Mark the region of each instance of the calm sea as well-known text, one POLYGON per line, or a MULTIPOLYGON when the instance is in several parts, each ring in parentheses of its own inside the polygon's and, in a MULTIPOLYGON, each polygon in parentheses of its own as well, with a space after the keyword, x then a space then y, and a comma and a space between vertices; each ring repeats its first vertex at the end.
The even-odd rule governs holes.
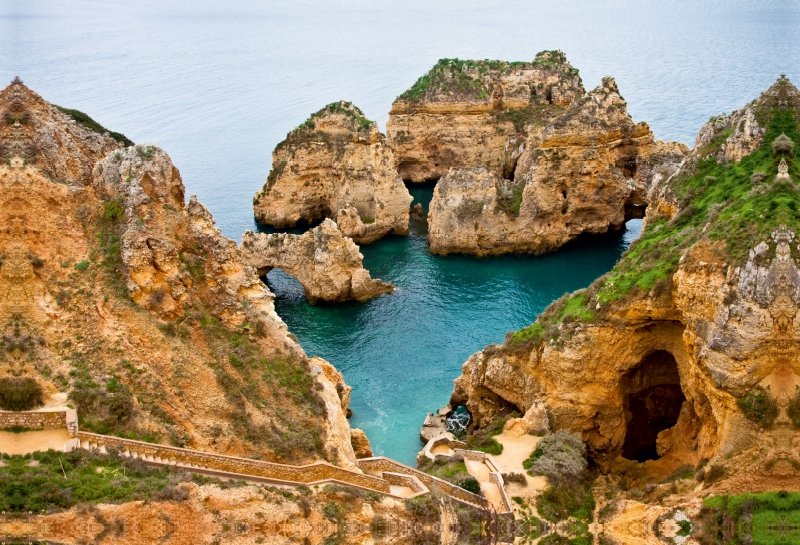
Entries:
MULTIPOLYGON (((648 121, 658 138, 690 143, 706 118, 744 105, 784 73, 796 81, 800 64, 800 5, 795 1, 536 1, 501 2, 465 0, 226 2, 0 0, 0 83, 17 76, 51 102, 87 112, 100 123, 139 142, 163 146, 180 169, 188 190, 209 206, 224 234, 238 240, 245 229, 254 229, 250 199, 266 178, 275 144, 319 107, 340 99, 351 100, 384 127, 392 100, 442 57, 530 60, 541 49, 561 49, 581 72, 586 88, 596 87, 603 76, 614 75, 636 121, 648 121)), ((395 282, 399 292, 361 305, 310 307, 303 302, 298 284, 276 270, 268 280, 278 296, 277 308, 308 352, 330 359, 353 386, 353 424, 365 428, 376 450, 410 463, 419 447, 416 432, 426 413, 447 402, 452 381, 468 355, 533 321, 546 304, 566 291, 581 287, 610 268, 637 231, 635 223, 627 234, 586 240, 551 256, 483 259, 431 257, 421 235, 386 240, 362 249, 372 275, 395 282)), ((430 190, 415 190, 415 197, 425 202, 430 190)))

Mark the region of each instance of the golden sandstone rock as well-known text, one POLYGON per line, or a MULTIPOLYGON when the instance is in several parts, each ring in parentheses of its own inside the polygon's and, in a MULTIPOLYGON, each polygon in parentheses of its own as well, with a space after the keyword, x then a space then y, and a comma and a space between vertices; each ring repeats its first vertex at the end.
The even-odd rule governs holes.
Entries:
POLYGON ((510 177, 521 152, 528 124, 538 125, 567 106, 585 92, 577 70, 572 67, 561 51, 546 51, 538 54, 532 62, 479 61, 452 59, 443 59, 393 103, 387 124, 387 137, 392 147, 400 176, 406 181, 419 182, 438 180, 454 167, 485 167, 501 176, 510 177))
POLYGON ((598 233, 621 228, 626 220, 643 215, 649 190, 654 180, 666 179, 676 170, 689 151, 683 144, 656 142, 646 123, 634 123, 613 79, 606 77, 600 87, 574 100, 564 112, 547 120, 543 126, 530 126, 525 140, 519 146, 521 153, 513 172, 505 179, 487 167, 454 168, 437 183, 429 214, 429 244, 433 253, 463 253, 482 255, 521 252, 540 254, 554 250, 583 233, 598 233))
POLYGON ((241 247, 244 262, 256 268, 263 274, 276 267, 297 278, 303 287, 308 301, 313 304, 321 301, 338 302, 349 300, 363 301, 382 294, 392 292, 394 288, 392 284, 372 279, 362 265, 363 257, 358 247, 350 238, 343 236, 336 224, 331 219, 325 219, 320 225, 302 235, 253 233, 249 231, 244 233, 241 247))
POLYGON ((358 244, 371 242, 389 233, 408 234, 409 205, 412 199, 395 169, 393 152, 375 123, 366 119, 360 110, 347 101, 329 104, 287 135, 287 139, 278 144, 273 154, 273 167, 264 186, 254 197, 254 213, 258 222, 278 228, 293 227, 299 223, 314 224, 327 217, 337 222, 344 235, 350 237, 358 244))
POLYGON ((129 145, 124 136, 106 132, 83 113, 55 108, 17 80, 0 92, 0 155, 0 321, 5 345, 0 362, 0 377, 8 387, 37 385, 41 395, 31 389, 31 403, 57 408, 69 403, 77 408, 83 430, 137 437, 212 452, 302 463, 323 458, 346 465, 354 460, 343 397, 344 382, 313 370, 306 356, 274 311, 272 292, 259 280, 256 269, 244 263, 235 243, 221 235, 207 209, 193 197, 185 203, 182 179, 166 153, 153 146, 129 145), (286 377, 292 377, 292 390, 286 389, 286 377))
POLYGON ((796 139, 800 92, 783 77, 746 109, 708 123, 691 155, 674 175, 652 182, 645 229, 615 268, 588 288, 562 298, 547 309, 532 326, 509 335, 504 345, 492 345, 468 358, 456 382, 450 405, 466 405, 479 429, 512 409, 524 414, 537 399, 546 404, 556 426, 579 433, 602 470, 628 475, 629 479, 662 478, 684 463, 696 468, 702 461, 718 482, 712 489, 729 492, 797 489, 800 479, 798 451, 800 418, 800 370, 796 351, 800 337, 795 321, 800 300, 800 271, 797 258, 798 203, 796 160, 790 147, 771 146, 781 133, 796 139), (758 135, 745 145, 740 134, 758 135))

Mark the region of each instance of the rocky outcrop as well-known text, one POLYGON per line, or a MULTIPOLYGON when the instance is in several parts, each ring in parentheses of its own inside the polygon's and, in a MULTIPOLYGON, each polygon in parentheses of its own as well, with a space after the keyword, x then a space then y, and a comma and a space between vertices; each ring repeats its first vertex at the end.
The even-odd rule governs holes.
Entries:
POLYGON ((210 452, 298 463, 324 458, 341 465, 352 464, 354 459, 346 417, 349 388, 329 364, 313 366, 274 310, 272 293, 258 278, 257 269, 243 262, 239 248, 216 228, 210 212, 193 197, 185 204, 182 177, 165 152, 151 145, 119 148, 115 139, 73 119, 89 119, 76 113, 65 115, 18 81, 0 92, 0 109, 9 115, 0 126, 0 149, 6 155, 0 169, 0 330, 6 349, 0 363, 0 379, 10 377, 41 387, 41 402, 55 411, 68 403, 78 411, 82 430, 138 437, 210 452))
POLYGON ((611 229, 619 229, 629 219, 643 216, 649 190, 653 182, 668 178, 678 167, 689 150, 683 144, 656 142, 646 123, 634 123, 613 79, 605 78, 601 86, 573 102, 562 114, 552 119, 543 127, 530 129, 512 177, 507 179, 484 167, 454 168, 437 183, 429 214, 429 244, 433 253, 464 253, 482 255, 521 252, 538 254, 554 250, 583 233, 601 233, 611 229))
POLYGON ((583 94, 584 90, 577 70, 572 67, 561 51, 546 51, 538 54, 532 62, 479 61, 444 58, 393 103, 387 124, 387 136, 393 149, 398 171, 404 180, 421 182, 439 179, 452 168, 482 166, 503 177, 511 177, 529 126, 539 126, 583 94))
POLYGON ((782 476, 796 475, 797 454, 800 369, 796 352, 800 336, 796 321, 800 298, 800 268, 795 253, 797 224, 790 212, 800 201, 800 192, 788 165, 797 162, 788 152, 773 152, 771 140, 797 121, 792 117, 800 103, 796 89, 783 78, 752 105, 756 124, 767 129, 762 144, 749 153, 758 157, 739 169, 725 168, 729 158, 719 157, 718 162, 700 161, 708 155, 695 153, 674 176, 663 182, 659 195, 667 195, 673 204, 651 207, 642 236, 608 275, 551 305, 531 326, 509 335, 504 345, 492 345, 467 359, 449 404, 467 406, 478 429, 511 410, 529 413, 538 402, 545 405, 555 427, 580 433, 598 464, 606 470, 631 471, 631 480, 647 474, 661 478, 681 464, 696 465, 705 459, 723 479, 719 489, 779 489, 782 476), (754 215, 733 212, 776 198, 774 208, 759 207, 754 215), (752 185, 752 169, 766 169, 763 183, 752 185))
POLYGON ((350 300, 364 301, 379 295, 393 291, 392 284, 372 279, 362 264, 363 256, 352 239, 345 237, 333 221, 327 218, 318 226, 302 235, 253 233, 248 231, 243 235, 241 247, 244 262, 256 268, 263 274, 276 267, 297 278, 303 287, 308 301, 313 304, 320 302, 338 302, 350 300))
POLYGON ((360 110, 348 102, 332 103, 311 116, 306 122, 295 129, 274 150, 272 163, 273 167, 264 186, 254 197, 254 213, 258 222, 277 228, 293 227, 300 222, 314 224, 327 217, 336 221, 344 234, 360 244, 369 243, 389 233, 408 234, 409 208, 412 199, 394 168, 395 160, 391 149, 375 123, 366 119, 360 110))
POLYGON ((351 428, 351 443, 357 459, 373 457, 374 455, 369 440, 363 430, 356 428, 351 428))
POLYGON ((694 144, 694 153, 699 156, 711 156, 720 161, 729 161, 738 162, 761 145, 766 129, 760 126, 751 105, 727 115, 715 117, 708 121, 700 130, 694 144))
POLYGON ((38 169, 54 180, 84 185, 91 182, 93 164, 124 144, 110 135, 112 134, 122 141, 129 142, 123 135, 108 132, 82 112, 56 107, 43 100, 39 95, 25 93, 25 87, 17 77, 12 85, 6 88, 2 108, 3 125, 5 125, 4 136, 0 141, 0 156, 5 162, 16 156, 25 162, 34 163, 38 169))
POLYGON ((334 460, 346 469, 359 471, 355 463, 356 457, 351 440, 351 430, 346 415, 347 406, 345 405, 337 388, 338 384, 329 378, 331 372, 338 373, 331 364, 320 358, 311 358, 310 367, 321 397, 324 401, 326 420, 326 439, 325 446, 327 459, 334 460))

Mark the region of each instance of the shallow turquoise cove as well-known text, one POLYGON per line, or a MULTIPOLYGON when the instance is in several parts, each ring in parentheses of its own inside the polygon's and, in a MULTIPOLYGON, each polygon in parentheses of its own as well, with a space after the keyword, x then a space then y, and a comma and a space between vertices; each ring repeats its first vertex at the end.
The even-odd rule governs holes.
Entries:
MULTIPOLYGON (((273 270, 266 279, 276 295, 276 309, 309 355, 320 355, 340 369, 353 389, 351 426, 364 429, 376 452, 412 465, 421 447, 417 432, 426 415, 447 403, 456 377, 465 359, 488 344, 502 342, 507 332, 529 325, 546 306, 562 294, 588 285, 611 268, 641 229, 641 220, 632 220, 626 231, 584 238, 555 253, 539 257, 507 256, 481 259, 463 256, 434 256, 428 252, 425 234, 418 231, 404 237, 389 237, 362 248, 364 263, 374 277, 393 282, 398 290, 367 302, 312 306, 306 303, 300 283, 279 270, 273 270)), ((412 188, 412 196, 427 205, 433 190, 429 188, 412 188)))

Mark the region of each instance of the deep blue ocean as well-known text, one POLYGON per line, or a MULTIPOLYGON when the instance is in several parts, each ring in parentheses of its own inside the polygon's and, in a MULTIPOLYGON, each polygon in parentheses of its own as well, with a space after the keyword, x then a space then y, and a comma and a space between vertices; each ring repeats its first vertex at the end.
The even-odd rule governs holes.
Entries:
MULTIPOLYGON (((540 49, 562 49, 581 74, 587 90, 598 85, 602 76, 614 75, 636 121, 648 121, 657 138, 691 143, 708 117, 738 108, 753 99, 781 74, 800 82, 800 4, 796 1, 546 1, 287 1, 196 2, 90 0, 0 0, 0 83, 17 76, 52 103, 85 111, 107 128, 124 133, 134 141, 164 147, 181 171, 189 194, 194 192, 211 210, 224 233, 238 241, 244 229, 254 229, 251 200, 268 175, 273 147, 293 128, 326 103, 349 99, 384 128, 391 102, 442 57, 531 60, 540 49)), ((502 341, 506 332, 528 325, 550 301, 591 281, 611 267, 642 226, 632 221, 627 232, 588 238, 548 256, 491 258, 435 257, 428 253, 424 234, 388 238, 361 249, 372 276, 395 282, 398 292, 363 304, 311 307, 304 302, 301 286, 278 270, 269 275, 278 311, 309 354, 322 356, 341 369, 352 387, 353 425, 365 429, 376 451, 410 463, 420 446, 416 433, 426 413, 446 403, 463 360, 487 344, 502 341)), ((412 189, 417 201, 428 202, 431 188, 412 189)))

